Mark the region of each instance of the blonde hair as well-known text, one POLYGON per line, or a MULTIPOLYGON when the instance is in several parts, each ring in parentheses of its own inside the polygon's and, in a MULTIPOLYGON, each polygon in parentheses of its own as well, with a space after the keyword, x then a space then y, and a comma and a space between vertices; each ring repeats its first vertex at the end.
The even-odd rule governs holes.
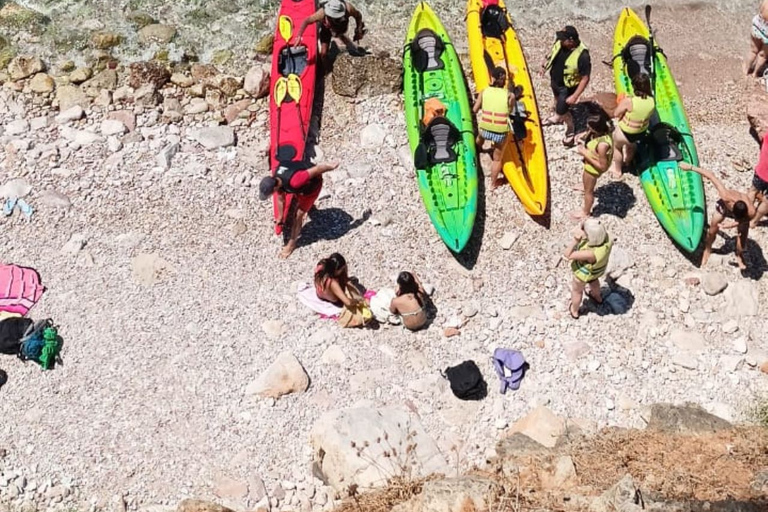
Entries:
POLYGON ((606 242, 608 235, 603 225, 596 219, 591 218, 584 220, 583 229, 587 237, 587 242, 588 246, 599 246, 606 242))

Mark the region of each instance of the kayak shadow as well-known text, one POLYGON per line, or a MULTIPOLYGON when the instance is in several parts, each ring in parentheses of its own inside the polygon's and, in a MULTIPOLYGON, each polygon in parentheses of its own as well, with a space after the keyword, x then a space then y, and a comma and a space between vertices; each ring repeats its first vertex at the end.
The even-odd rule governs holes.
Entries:
POLYGON ((297 241, 297 247, 305 247, 321 240, 336 240, 359 227, 363 224, 371 217, 371 210, 366 210, 360 218, 354 219, 350 214, 339 208, 332 207, 321 209, 313 209, 308 214, 309 221, 305 224, 297 241))
POLYGON ((322 125, 322 116, 324 108, 325 96, 325 71, 318 55, 318 60, 315 84, 315 92, 313 100, 312 113, 309 124, 305 149, 305 160, 310 160, 316 163, 320 163, 315 161, 317 154, 315 149, 318 143, 322 125))
POLYGON ((468 270, 472 270, 476 264, 481 250, 485 228, 486 212, 486 199, 485 176, 478 155, 476 159, 478 182, 478 199, 476 215, 472 233, 463 251, 457 254, 451 251, 451 253, 459 264, 468 270))

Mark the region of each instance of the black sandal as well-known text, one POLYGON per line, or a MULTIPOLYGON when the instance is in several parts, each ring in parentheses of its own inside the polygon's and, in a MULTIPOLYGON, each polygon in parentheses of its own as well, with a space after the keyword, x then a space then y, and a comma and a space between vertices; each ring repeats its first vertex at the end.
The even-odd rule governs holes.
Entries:
POLYGON ((579 319, 579 312, 577 308, 577 312, 575 315, 572 309, 572 304, 571 306, 570 302, 568 308, 570 316, 574 319, 579 319))

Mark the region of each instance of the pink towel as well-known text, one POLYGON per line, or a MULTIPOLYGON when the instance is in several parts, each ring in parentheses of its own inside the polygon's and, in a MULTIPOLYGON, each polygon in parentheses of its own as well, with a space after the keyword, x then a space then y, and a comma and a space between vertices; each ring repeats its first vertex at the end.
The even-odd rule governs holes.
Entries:
POLYGON ((37 303, 45 290, 45 287, 41 284, 38 272, 32 268, 22 267, 15 265, 0 265, 0 311, 5 311, 19 314, 23 316, 37 303))
POLYGON ((320 299, 317 295, 314 286, 304 283, 299 286, 299 290, 297 295, 300 302, 314 311, 318 313, 321 317, 326 318, 336 319, 340 313, 342 308, 341 307, 327 301, 320 299))

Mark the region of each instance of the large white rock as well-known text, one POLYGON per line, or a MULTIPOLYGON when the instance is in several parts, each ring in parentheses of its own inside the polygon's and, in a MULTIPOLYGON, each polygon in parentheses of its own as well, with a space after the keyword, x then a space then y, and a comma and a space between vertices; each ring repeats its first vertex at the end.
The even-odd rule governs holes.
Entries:
POLYGON ((265 91, 268 92, 270 77, 270 69, 265 64, 260 66, 253 66, 247 73, 244 78, 243 89, 250 95, 254 97, 259 97, 264 94, 265 91))
POLYGON ((722 312, 724 318, 731 319, 756 316, 758 314, 759 296, 757 286, 751 282, 743 280, 730 284, 724 293, 725 302, 725 306, 722 312))
POLYGON ((675 346, 677 348, 684 351, 688 351, 699 352, 705 349, 706 345, 705 339, 699 332, 687 331, 679 329, 674 329, 670 335, 670 340, 675 346))
POLYGON ((60 133, 63 138, 81 146, 85 146, 104 141, 105 138, 93 132, 82 130, 78 130, 65 126, 60 129, 60 133))
POLYGON ((101 124, 101 133, 106 136, 121 135, 127 132, 128 130, 124 123, 118 120, 112 119, 104 119, 101 124))
POLYGON ((5 133, 11 136, 20 135, 29 131, 30 127, 29 123, 24 119, 19 119, 9 122, 5 127, 5 133))
POLYGON ((354 408, 327 412, 315 423, 310 436, 316 466, 330 486, 340 492, 355 484, 362 490, 386 486, 389 479, 407 474, 411 479, 436 473, 447 473, 448 467, 434 440, 428 435, 417 418, 405 410, 394 408, 381 409, 363 408, 354 408))
POLYGON ((227 126, 217 126, 213 127, 207 127, 192 131, 188 136, 208 150, 214 150, 219 148, 231 146, 235 144, 235 135, 233 129, 227 126))
POLYGON ((383 127, 377 124, 369 124, 361 131, 360 139, 362 148, 367 149, 373 149, 378 148, 383 144, 386 134, 383 127))
POLYGON ((255 381, 248 385, 245 391, 245 395, 257 395, 263 397, 277 398, 290 393, 306 391, 309 385, 309 378, 306 372, 296 357, 289 352, 283 352, 277 358, 255 381))
POLYGON ((566 424, 564 419, 557 416, 551 410, 544 406, 538 406, 526 416, 515 423, 510 429, 509 434, 522 433, 542 445, 550 448, 555 446, 559 437, 565 433, 566 429, 566 424))
POLYGON ((726 278, 721 274, 712 272, 708 272, 702 276, 701 284, 703 289, 707 295, 713 296, 718 294, 725 290, 728 285, 726 278))
POLYGON ((55 119, 57 123, 62 124, 72 121, 78 120, 83 118, 85 114, 84 110, 80 105, 75 105, 57 115, 55 119))

